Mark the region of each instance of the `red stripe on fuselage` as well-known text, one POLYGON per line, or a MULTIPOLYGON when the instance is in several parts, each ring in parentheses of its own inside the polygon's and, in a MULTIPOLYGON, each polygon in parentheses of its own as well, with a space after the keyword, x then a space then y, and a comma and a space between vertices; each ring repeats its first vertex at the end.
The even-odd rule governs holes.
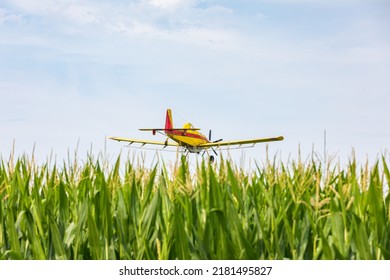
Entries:
POLYGON ((199 139, 205 140, 205 141, 209 142, 207 138, 205 136, 198 134, 196 134, 188 132, 177 130, 167 130, 166 132, 168 136, 171 135, 184 136, 199 139))

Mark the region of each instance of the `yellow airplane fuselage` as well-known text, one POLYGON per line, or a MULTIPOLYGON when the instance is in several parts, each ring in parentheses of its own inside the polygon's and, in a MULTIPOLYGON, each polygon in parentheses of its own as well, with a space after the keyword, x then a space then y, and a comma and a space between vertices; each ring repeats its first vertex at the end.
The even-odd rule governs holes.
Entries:
POLYGON ((196 147, 198 146, 209 142, 206 136, 202 134, 196 130, 191 130, 192 126, 190 123, 186 123, 183 127, 184 131, 176 130, 169 130, 169 129, 165 131, 167 136, 182 146, 192 147, 196 147))

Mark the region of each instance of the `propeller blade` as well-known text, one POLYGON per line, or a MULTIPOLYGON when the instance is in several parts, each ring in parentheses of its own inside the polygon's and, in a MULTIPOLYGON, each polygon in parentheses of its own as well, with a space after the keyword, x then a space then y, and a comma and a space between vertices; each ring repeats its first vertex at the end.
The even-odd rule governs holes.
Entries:
POLYGON ((223 141, 223 139, 219 139, 214 141, 212 142, 215 143, 223 141))
POLYGON ((209 130, 209 141, 211 141, 211 136, 212 132, 213 131, 209 130))

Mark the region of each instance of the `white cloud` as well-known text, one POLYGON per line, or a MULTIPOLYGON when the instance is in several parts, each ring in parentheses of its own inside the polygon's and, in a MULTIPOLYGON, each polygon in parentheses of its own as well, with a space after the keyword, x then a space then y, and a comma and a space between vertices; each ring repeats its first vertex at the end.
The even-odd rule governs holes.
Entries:
POLYGON ((261 0, 258 2, 276 3, 295 4, 321 4, 325 5, 334 4, 340 4, 338 5, 345 4, 357 4, 363 2, 386 1, 387 0, 325 0, 327 1, 321 0, 261 0))
POLYGON ((179 8, 187 8, 191 7, 194 3, 196 1, 190 0, 150 0, 146 2, 149 2, 152 6, 165 10, 171 10, 169 11, 175 10, 179 8))
POLYGON ((58 0, 60 1, 46 0, 35 1, 23 0, 12 0, 14 1, 9 1, 11 6, 17 7, 18 8, 30 14, 43 15, 52 14, 50 13, 56 14, 62 11, 65 6, 70 5, 66 3, 68 1, 64 1, 58 0))
POLYGON ((21 22, 22 16, 19 14, 13 14, 9 12, 5 9, 0 8, 0 24, 7 23, 17 23, 21 22))
POLYGON ((64 11, 63 12, 66 17, 71 20, 74 21, 82 23, 90 23, 97 22, 98 20, 98 13, 96 9, 92 7, 88 6, 76 5, 71 5, 67 7, 66 7, 64 11))
MULTIPOLYGON (((193 0, 143 0, 139 2, 124 2, 112 4, 108 2, 98 2, 87 0, 82 1, 48 0, 36 1, 16 0, 8 3, 27 18, 31 16, 39 17, 33 19, 35 24, 42 18, 42 24, 50 23, 49 29, 59 33, 58 36, 69 34, 83 34, 89 38, 95 34, 107 35, 114 34, 130 37, 139 36, 161 40, 177 42, 215 48, 219 46, 224 48, 236 46, 234 42, 237 38, 236 32, 224 24, 232 14, 234 10, 218 5, 213 5, 200 8, 195 5, 197 1, 193 0)), ((36 36, 41 37, 45 35, 40 29, 36 36)), ((29 24, 28 19, 25 24, 29 24)))

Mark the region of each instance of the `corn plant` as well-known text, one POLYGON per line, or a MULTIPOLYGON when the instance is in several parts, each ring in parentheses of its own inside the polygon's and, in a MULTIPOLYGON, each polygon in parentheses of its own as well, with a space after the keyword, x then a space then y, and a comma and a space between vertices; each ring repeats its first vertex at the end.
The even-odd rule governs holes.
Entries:
POLYGON ((56 163, 36 164, 33 158, 23 157, 0 162, 0 259, 230 259, 390 259, 390 196, 388 191, 390 179, 388 159, 384 156, 372 165, 360 165, 352 159, 346 168, 329 164, 325 168, 322 162, 313 159, 303 163, 301 160, 285 163, 275 160, 256 165, 255 170, 245 170, 238 167, 231 160, 221 159, 217 165, 200 160, 192 170, 184 156, 171 170, 162 161, 148 168, 120 158, 110 167, 100 158, 87 157, 83 163, 77 161, 60 164, 56 163))

